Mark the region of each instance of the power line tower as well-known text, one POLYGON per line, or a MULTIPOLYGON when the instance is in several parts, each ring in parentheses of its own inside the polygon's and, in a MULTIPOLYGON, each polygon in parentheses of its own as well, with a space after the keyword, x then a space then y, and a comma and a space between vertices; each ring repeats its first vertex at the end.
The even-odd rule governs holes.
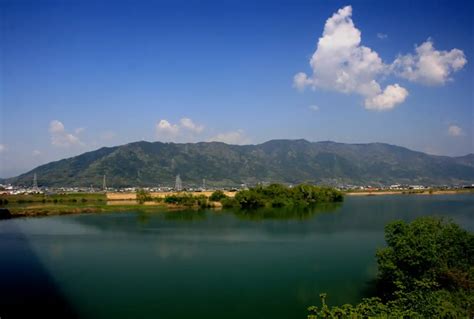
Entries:
POLYGON ((107 190, 106 181, 106 175, 104 175, 103 178, 103 186, 102 184, 103 191, 106 191, 107 190))
POLYGON ((37 190, 38 188, 37 179, 37 175, 38 174, 34 173, 33 180, 33 189, 37 190))
POLYGON ((177 191, 181 191, 182 189, 182 181, 179 174, 176 176, 175 185, 175 190, 177 191))
POLYGON ((203 179, 203 184, 202 187, 204 191, 206 188, 206 179, 203 179))

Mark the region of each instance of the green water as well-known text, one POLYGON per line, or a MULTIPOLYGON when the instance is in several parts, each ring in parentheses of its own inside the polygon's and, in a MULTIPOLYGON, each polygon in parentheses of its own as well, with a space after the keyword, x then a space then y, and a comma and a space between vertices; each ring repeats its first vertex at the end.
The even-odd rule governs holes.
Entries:
POLYGON ((21 285, 30 288, 34 298, 44 297, 53 291, 62 303, 68 303, 74 314, 82 318, 305 318, 307 306, 319 303, 319 293, 327 291, 330 304, 356 302, 370 293, 370 283, 376 273, 375 250, 384 245, 383 230, 385 223, 395 219, 411 220, 419 216, 434 215, 449 217, 470 231, 474 231, 474 195, 447 195, 443 196, 398 196, 348 197, 342 205, 321 207, 313 211, 267 210, 252 213, 220 211, 158 213, 114 213, 19 219, 0 222, 0 280, 9 283, 14 295, 24 295, 21 285), (42 291, 39 286, 48 281, 48 291, 42 291))

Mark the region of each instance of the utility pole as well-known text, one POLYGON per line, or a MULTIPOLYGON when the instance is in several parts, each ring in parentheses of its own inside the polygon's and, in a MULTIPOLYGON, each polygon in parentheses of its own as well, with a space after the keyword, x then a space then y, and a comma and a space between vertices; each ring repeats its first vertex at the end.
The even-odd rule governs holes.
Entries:
POLYGON ((37 179, 37 175, 38 174, 34 173, 33 182, 33 189, 36 190, 38 189, 37 179))
POLYGON ((175 186, 175 190, 177 191, 181 191, 182 189, 182 181, 179 174, 176 177, 175 186))

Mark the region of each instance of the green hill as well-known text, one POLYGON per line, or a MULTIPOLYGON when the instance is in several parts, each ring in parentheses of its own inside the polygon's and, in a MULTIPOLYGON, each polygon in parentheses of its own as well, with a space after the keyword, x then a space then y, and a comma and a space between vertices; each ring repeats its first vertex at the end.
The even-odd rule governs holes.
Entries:
POLYGON ((37 173, 39 186, 102 186, 102 175, 107 175, 107 184, 112 187, 139 186, 174 185, 175 175, 180 174, 185 186, 200 185, 205 178, 207 185, 222 186, 234 186, 242 183, 253 184, 259 182, 278 182, 295 184, 305 182, 334 185, 341 184, 389 184, 393 183, 442 184, 474 183, 474 154, 460 157, 434 156, 400 147, 381 143, 359 144, 347 144, 331 142, 309 142, 305 140, 272 140, 262 144, 254 145, 230 145, 218 142, 206 142, 181 144, 154 142, 137 142, 110 148, 103 148, 74 157, 42 165, 22 175, 5 180, 8 182, 21 185, 31 185, 34 173, 37 173))

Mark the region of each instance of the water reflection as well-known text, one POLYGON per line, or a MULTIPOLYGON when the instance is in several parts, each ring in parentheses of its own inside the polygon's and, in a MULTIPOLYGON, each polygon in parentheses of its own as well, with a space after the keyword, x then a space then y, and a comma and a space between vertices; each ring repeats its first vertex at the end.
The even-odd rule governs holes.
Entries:
POLYGON ((276 220, 303 220, 310 219, 319 214, 326 214, 335 212, 342 207, 342 203, 323 203, 325 204, 320 204, 302 208, 296 207, 268 208, 264 208, 248 210, 237 209, 232 211, 239 219, 254 221, 269 220, 275 219, 276 220))
POLYGON ((60 300, 70 301, 83 318, 189 318, 191 308, 193 318, 218 319, 224 312, 227 319, 256 318, 305 318, 307 306, 318 303, 321 291, 328 293, 330 305, 358 301, 363 297, 372 295, 373 285, 371 281, 376 274, 375 250, 384 245, 383 229, 386 223, 394 219, 411 220, 419 216, 436 214, 450 217, 467 229, 474 230, 474 196, 430 197, 411 197, 405 196, 375 197, 349 198, 342 204, 317 206, 310 209, 263 209, 252 211, 217 211, 129 212, 36 218, 17 220, 19 230, 7 229, 0 224, 0 286, 18 299, 34 305, 32 298, 21 299, 24 291, 35 291, 35 296, 59 296, 60 300), (14 240, 20 234, 21 240, 14 240))

